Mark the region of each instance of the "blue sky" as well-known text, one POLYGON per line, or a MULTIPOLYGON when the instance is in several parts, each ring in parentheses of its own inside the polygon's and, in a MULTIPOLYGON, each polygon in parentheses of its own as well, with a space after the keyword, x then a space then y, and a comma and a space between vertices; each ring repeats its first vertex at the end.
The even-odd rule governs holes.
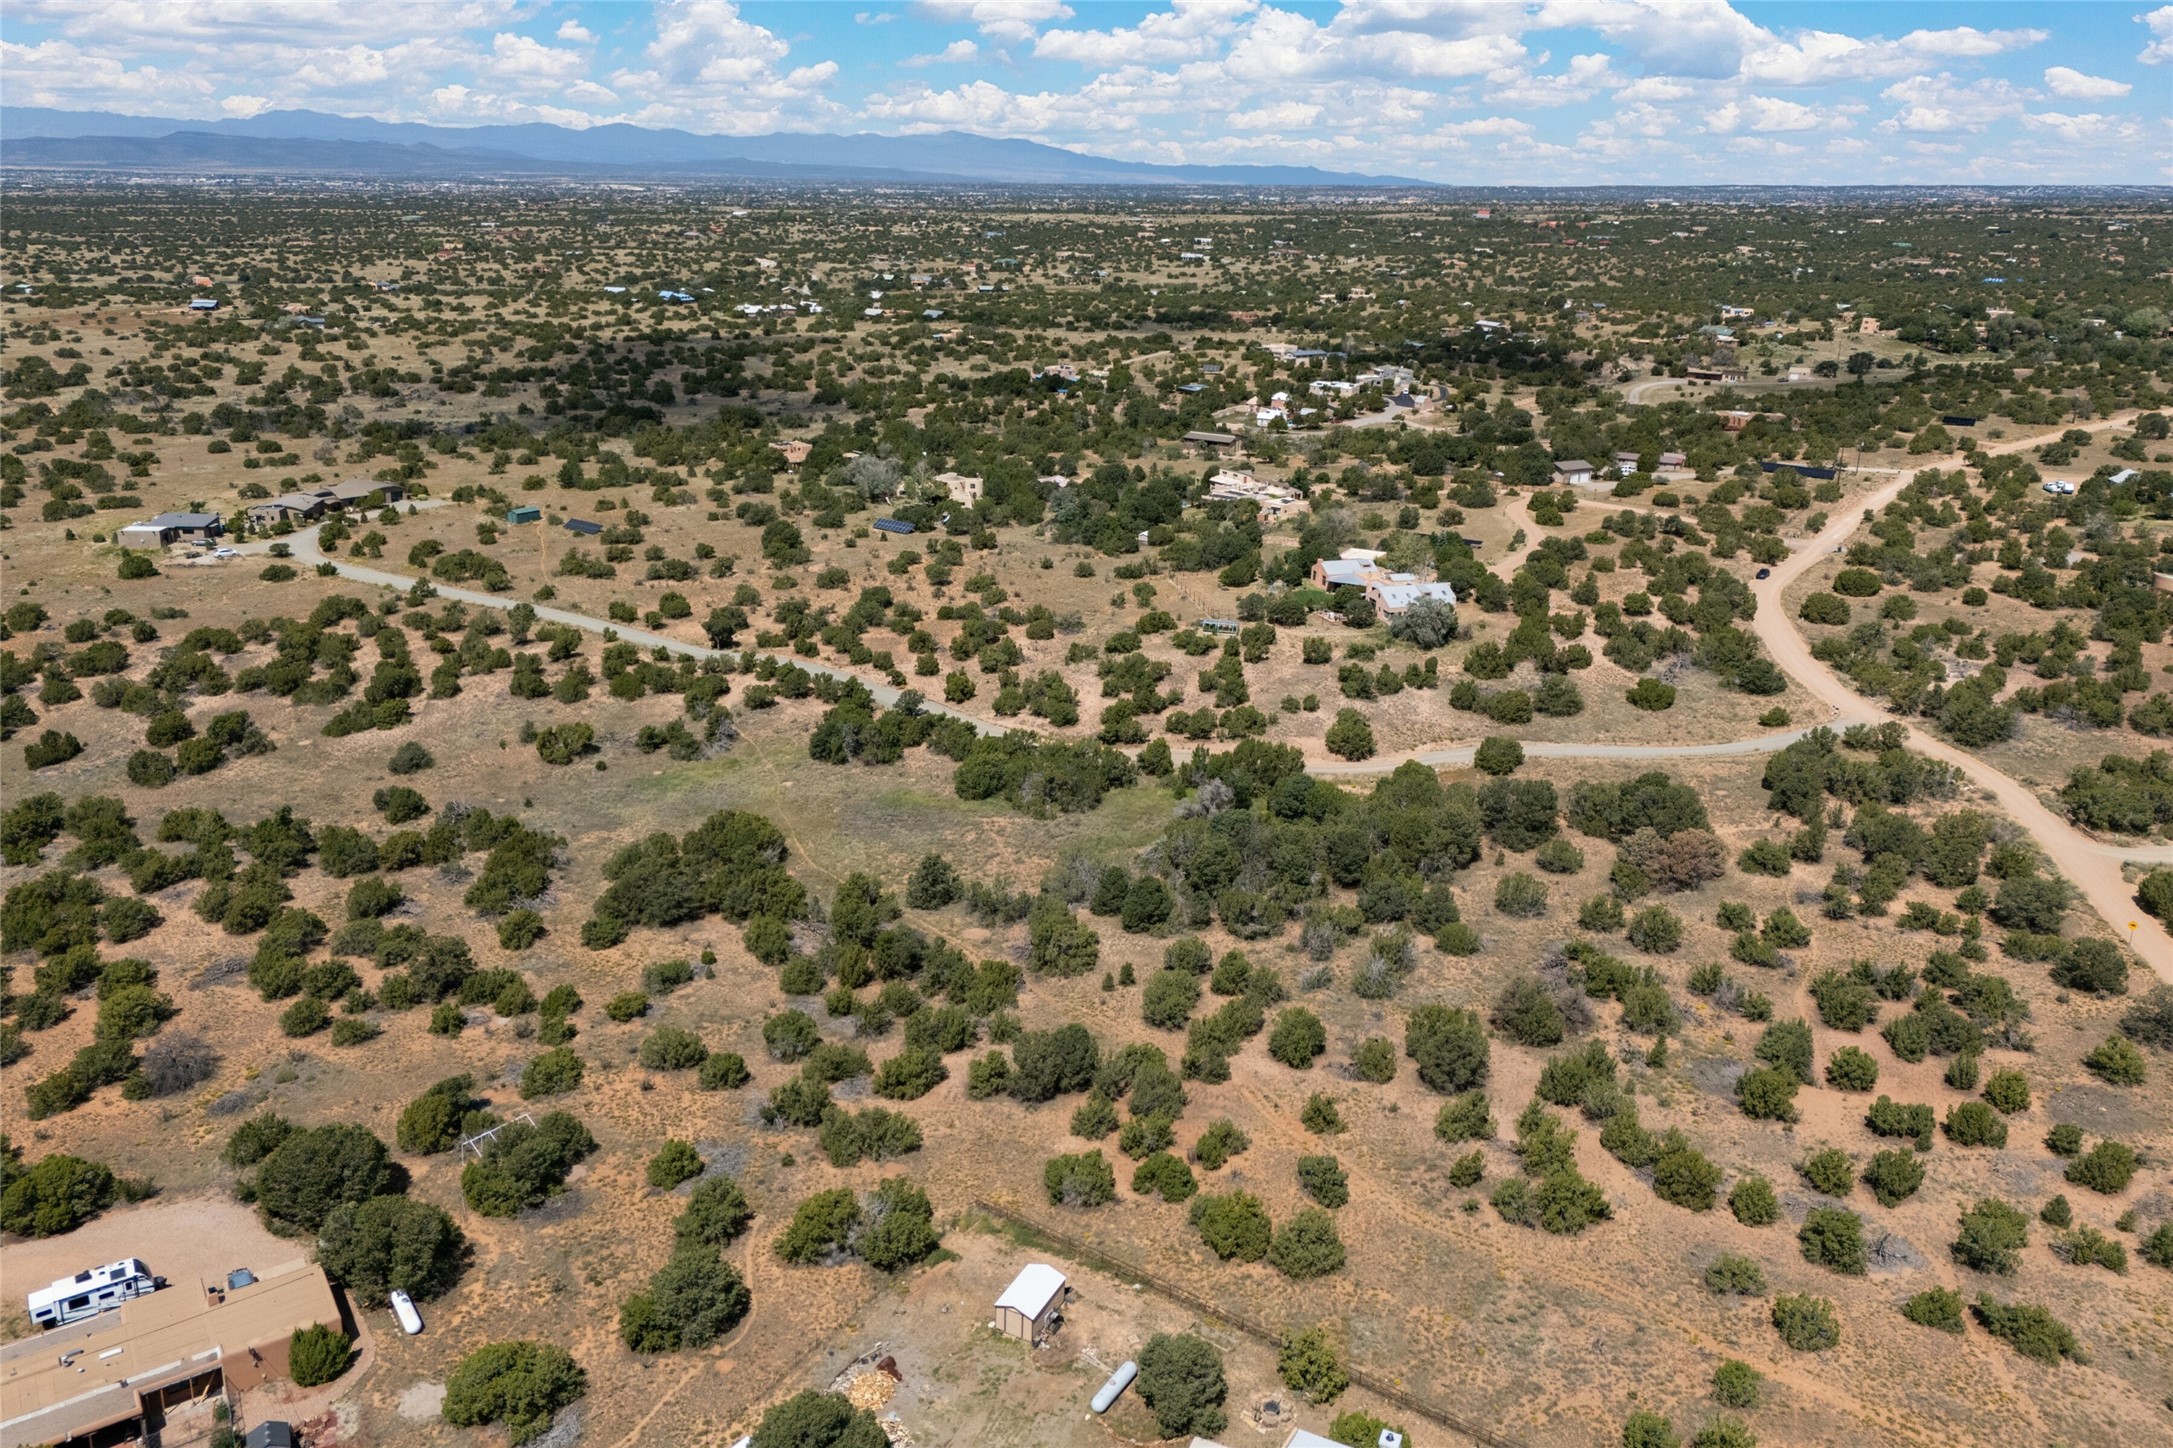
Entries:
POLYGON ((1145 161, 1303 163, 1456 182, 2131 182, 2173 182, 2173 5, 2056 0, 2027 3, 1837 3, 1833 0, 1163 0, 1154 4, 1051 0, 698 0, 573 4, 471 0, 10 0, 0 40, 0 94, 7 102, 204 119, 292 107, 452 125, 539 119, 578 127, 613 120, 710 132, 971 130, 1145 161))

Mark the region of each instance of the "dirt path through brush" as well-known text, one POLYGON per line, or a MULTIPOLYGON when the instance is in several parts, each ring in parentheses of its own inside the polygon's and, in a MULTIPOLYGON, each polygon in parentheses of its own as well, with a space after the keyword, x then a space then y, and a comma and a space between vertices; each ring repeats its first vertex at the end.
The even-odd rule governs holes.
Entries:
MULTIPOLYGON (((1904 722, 1911 748, 1954 767, 1987 793, 2027 832, 2087 902, 2161 979, 2173 984, 2173 935, 2136 905, 2122 865, 2173 863, 2173 846, 2116 846, 2091 839, 2053 811, 2027 786, 1974 755, 1904 722)), ((1782 603, 1785 587, 1821 559, 1844 547, 1866 518, 1875 516, 1915 480, 1914 469, 1902 471, 1840 514, 1751 587, 1760 604, 1752 629, 1782 671, 1832 710, 1828 725, 1885 720, 1887 716, 1815 658, 1782 603)), ((1773 753, 1803 737, 1807 730, 1800 729, 1696 745, 1637 745, 1533 742, 1523 747, 1530 758, 1664 760, 1773 753)), ((1326 778, 1385 774, 1407 761, 1440 768, 1469 765, 1474 741, 1441 743, 1355 762, 1308 757, 1307 771, 1326 778)), ((695 658, 738 656, 743 650, 724 651, 563 609, 537 606, 536 618, 695 658)), ((406 591, 416 578, 324 556, 308 532, 287 540, 297 561, 330 565, 340 576, 406 591)), ((1503 504, 1511 522, 1525 534, 1526 544, 1491 567, 1506 579, 1539 544, 1527 497, 1520 495, 1503 504)), ((774 656, 811 672, 862 683, 880 706, 895 704, 901 691, 837 667, 800 657, 774 656)), ((438 596, 505 611, 518 599, 436 584, 438 596)), ((927 710, 963 720, 983 734, 1003 734, 1010 725, 928 700, 927 710)), ((2023 451, 2059 434, 2048 433, 2002 441, 1981 450, 1994 455, 2023 451)), ((2132 420, 2132 411, 2079 424, 2084 430, 2102 431, 2132 420)), ((269 544, 243 544, 242 552, 263 552, 269 544)))

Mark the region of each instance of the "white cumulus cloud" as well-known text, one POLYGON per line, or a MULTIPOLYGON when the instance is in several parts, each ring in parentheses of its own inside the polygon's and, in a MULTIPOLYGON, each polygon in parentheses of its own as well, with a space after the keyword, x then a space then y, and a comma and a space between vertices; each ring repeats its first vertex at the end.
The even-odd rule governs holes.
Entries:
POLYGON ((1040 27, 1054 21, 1071 18, 1074 12, 1060 0, 915 0, 914 10, 925 18, 943 23, 972 23, 984 34, 1009 42, 1022 42, 1033 37, 1040 27))
POLYGON ((2173 61, 2173 5, 2164 5, 2134 18, 2149 29, 2154 39, 2136 57, 2141 63, 2153 66, 2173 61))
POLYGON ((1136 26, 1106 30, 1050 29, 1039 36, 1032 51, 1036 58, 1071 62, 1092 68, 1107 69, 1129 64, 1152 64, 1191 60, 1217 54, 1223 40, 1234 33, 1240 20, 1258 8, 1258 0, 1174 0, 1171 10, 1150 12, 1136 26))
POLYGON ((975 59, 979 53, 979 45, 971 39, 962 38, 952 42, 940 52, 911 56, 899 62, 901 66, 917 68, 940 64, 952 64, 963 63, 975 59))
POLYGON ((1998 120, 2015 116, 2023 110, 2023 95, 2009 83, 1997 78, 1986 78, 1965 84, 1946 73, 1909 78, 1885 89, 1881 96, 1899 104, 1900 109, 1881 127, 1886 130, 1919 133, 1933 133, 1980 130, 1998 120))
POLYGON ((491 56, 478 67, 494 77, 504 80, 562 84, 585 74, 588 63, 582 52, 547 46, 530 37, 502 31, 494 37, 491 56))
POLYGON ((1743 56, 1741 78, 1755 84, 1807 87, 1862 78, 1903 75, 1945 58, 1983 58, 2042 43, 2049 32, 2034 29, 1989 31, 1961 27, 1942 31, 1916 30, 1895 41, 1860 38, 1835 32, 1808 30, 1787 41, 1775 41, 1743 56))
POLYGON ((872 119, 893 123, 903 132, 955 129, 1012 135, 1041 133, 1071 115, 1071 97, 1047 93, 1032 95, 1016 94, 985 80, 977 80, 945 91, 922 86, 902 89, 895 94, 871 94, 864 103, 863 113, 872 119))
POLYGON ((628 119, 647 126, 684 126, 733 134, 748 134, 783 128, 804 129, 846 120, 844 109, 821 93, 838 75, 837 63, 827 60, 780 71, 792 48, 774 32, 745 18, 734 0, 668 0, 657 7, 654 38, 644 51, 648 68, 624 68, 607 77, 612 89, 639 106, 628 119))
POLYGON ((1228 124, 1239 130, 1288 130, 1309 127, 1320 117, 1324 109, 1321 105, 1294 101, 1281 101, 1244 111, 1234 112, 1227 117, 1228 124))
POLYGON ((1564 105, 1591 99, 1595 93, 1620 81, 1611 70, 1611 58, 1602 52, 1573 56, 1566 69, 1558 74, 1537 75, 1521 68, 1512 68, 1488 76, 1487 101, 1499 105, 1521 107, 1542 107, 1564 105))
POLYGON ((1795 132, 1821 129, 1829 124, 1828 119, 1813 107, 1782 99, 1752 95, 1725 104, 1711 111, 1706 128, 1720 135, 1741 131, 1760 133, 1795 132))
POLYGON ((2073 146, 2121 141, 2140 141, 2140 133, 2133 123, 2122 118, 2096 113, 2071 114, 2045 112, 2025 114, 2022 119, 2027 128, 2048 132, 2065 144, 2073 146))
POLYGON ((1526 137, 1534 134, 1535 128, 1530 122, 1515 117, 1493 116, 1457 122, 1446 123, 1435 128, 1432 134, 1440 138, 1462 140, 1478 137, 1526 137))
POLYGON ((2065 66, 2051 66, 2044 71, 2044 82, 2054 96, 2071 99, 2104 99, 2117 98, 2129 94, 2133 88, 2131 84, 2103 77, 2093 76, 2065 66))
POLYGON ((1596 30, 1650 71, 1683 76, 1719 77, 1733 74, 1745 52, 1772 39, 1770 33, 1734 9, 1728 0, 1541 0, 1535 11, 1532 29, 1587 28, 1596 30))

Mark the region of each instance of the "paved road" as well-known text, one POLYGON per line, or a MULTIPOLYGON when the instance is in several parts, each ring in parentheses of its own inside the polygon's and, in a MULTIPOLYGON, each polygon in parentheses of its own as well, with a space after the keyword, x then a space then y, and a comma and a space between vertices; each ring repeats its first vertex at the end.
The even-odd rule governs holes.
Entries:
POLYGON ((1627 384, 1623 389, 1624 404, 1631 406, 1644 405, 1648 396, 1653 393, 1685 386, 1683 380, 1667 377, 1642 379, 1627 384))
MULTIPOLYGON (((2040 800, 2031 789, 1981 759, 1901 720, 1912 748, 1955 767, 1994 798, 2036 841, 2053 863, 2161 978, 2173 983, 2173 936, 2135 906, 2123 863, 2173 863, 2173 846, 2118 847, 2091 839, 2040 800)), ((1783 591, 1801 574, 1845 544, 1867 517, 1875 516, 1914 480, 1914 470, 1906 470, 1837 515, 1817 537, 1794 546, 1791 556, 1751 586, 1760 606, 1752 627, 1778 667, 1832 710, 1828 725, 1894 721, 1814 657, 1783 606, 1783 591)), ((1656 761, 1777 753, 1809 732, 1796 729, 1693 746, 1531 742, 1523 745, 1529 757, 1656 761)), ((1443 744, 1357 762, 1309 758, 1307 771, 1322 777, 1351 778, 1382 774, 1409 760, 1433 767, 1469 765, 1477 741, 1443 744)), ((569 610, 535 605, 537 618, 696 658, 736 656, 743 650, 723 651, 569 610)), ((329 561, 340 577, 406 591, 415 578, 323 555, 308 531, 286 539, 297 561, 311 565, 329 561)), ((881 706, 895 703, 901 691, 848 670, 791 654, 766 655, 823 676, 860 681, 881 706)), ((1520 494, 1503 505, 1512 523, 1526 532, 1527 546, 1491 567, 1507 579, 1542 537, 1530 515, 1528 498, 1520 494)), ((438 595, 479 606, 509 611, 519 599, 435 583, 438 595)), ((1015 726, 929 700, 927 710, 963 720, 983 734, 1000 734, 1015 726)), ((2021 452, 2056 433, 2007 440, 1984 450, 1993 453, 2021 452)), ((2124 424, 2133 414, 2121 414, 2081 425, 2092 432, 2124 424)), ((241 545, 244 553, 264 552, 268 542, 241 545)))
POLYGON ((1376 428, 1416 416, 1419 410, 1415 407, 1403 408, 1392 405, 1376 413, 1358 415, 1335 424, 1336 429, 1361 429, 1376 428))

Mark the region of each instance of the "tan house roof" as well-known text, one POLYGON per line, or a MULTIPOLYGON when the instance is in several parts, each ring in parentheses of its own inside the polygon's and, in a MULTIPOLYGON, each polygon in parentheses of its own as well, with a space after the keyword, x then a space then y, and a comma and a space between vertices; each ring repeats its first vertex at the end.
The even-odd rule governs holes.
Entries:
POLYGON ((51 1442, 135 1417, 145 1396, 212 1371, 223 1363, 276 1349, 282 1362, 292 1333, 316 1324, 339 1325, 341 1314, 322 1268, 300 1260, 269 1271, 253 1285, 225 1292, 185 1283, 126 1302, 116 1311, 0 1347, 0 1448, 51 1442))

